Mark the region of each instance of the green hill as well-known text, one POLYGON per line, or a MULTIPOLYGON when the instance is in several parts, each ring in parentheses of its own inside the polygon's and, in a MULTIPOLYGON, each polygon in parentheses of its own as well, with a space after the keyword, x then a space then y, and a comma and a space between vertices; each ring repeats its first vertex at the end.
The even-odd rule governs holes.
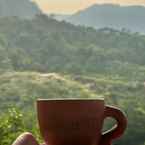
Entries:
POLYGON ((6 73, 1 75, 0 78, 0 102, 3 102, 0 107, 3 110, 13 106, 17 101, 16 106, 28 111, 30 109, 35 108, 34 105, 35 101, 39 98, 45 98, 43 99, 49 98, 47 99, 54 98, 87 98, 96 97, 97 99, 97 95, 92 91, 88 88, 82 84, 73 80, 66 76, 53 73, 45 74, 38 73, 34 72, 8 72, 6 73), (26 104, 28 106, 25 108, 26 104))
POLYGON ((34 1, 28 0, 0 0, 0 17, 5 17, 18 16, 20 18, 32 18, 36 15, 42 13, 42 12, 39 7, 38 7, 34 1))
MULTIPOLYGON (((59 22, 44 15, 37 15, 33 20, 21 19, 14 17, 0 18, 0 116, 0 145, 10 145, 17 135, 25 131, 32 131, 38 138, 39 136, 36 120, 36 109, 35 107, 36 99, 41 97, 44 98, 70 98, 74 97, 79 98, 96 98, 101 96, 105 98, 106 105, 107 104, 118 106, 126 112, 129 123, 127 131, 124 137, 116 142, 117 145, 125 144, 136 145, 144 145, 145 123, 145 104, 144 106, 145 92, 145 36, 137 33, 131 33, 124 30, 120 31, 112 29, 105 28, 97 30, 87 27, 77 26, 64 22, 59 22), (15 134, 10 133, 15 132, 15 134)), ((107 125, 109 129, 110 124, 107 125)))
POLYGON ((7 18, 1 18, 0 25, 0 66, 1 70, 27 71, 52 72, 64 72, 80 74, 85 73, 99 73, 107 75, 117 75, 125 77, 136 80, 136 79, 140 79, 144 80, 145 67, 145 36, 134 33, 129 33, 125 31, 118 31, 111 29, 101 29, 97 31, 91 28, 79 27, 69 24, 65 22, 58 22, 55 20, 47 17, 43 15, 39 15, 32 20, 21 20, 15 17, 7 18))
MULTIPOLYGON (((117 141, 117 145, 125 144, 129 142, 134 141, 134 145, 138 144, 142 144, 145 139, 140 137, 144 135, 144 123, 145 118, 144 117, 145 107, 144 103, 145 95, 145 88, 142 82, 127 81, 120 78, 116 78, 106 77, 102 75, 90 76, 61 74, 51 73, 44 74, 40 73, 32 72, 8 72, 0 75, 0 110, 1 117, 0 118, 1 139, 0 143, 6 143, 6 145, 11 144, 14 139, 21 133, 25 131, 29 131, 34 132, 35 136, 39 137, 36 112, 36 100, 39 98, 87 98, 97 98, 104 97, 106 104, 114 105, 117 106, 126 112, 128 120, 128 129, 125 135, 121 140, 117 141), (10 133, 15 130, 15 134, 10 133), (129 135, 133 132, 135 133, 131 136, 129 135), (13 108, 17 108, 16 110, 13 108)), ((112 127, 107 123, 105 123, 108 128, 112 127)))

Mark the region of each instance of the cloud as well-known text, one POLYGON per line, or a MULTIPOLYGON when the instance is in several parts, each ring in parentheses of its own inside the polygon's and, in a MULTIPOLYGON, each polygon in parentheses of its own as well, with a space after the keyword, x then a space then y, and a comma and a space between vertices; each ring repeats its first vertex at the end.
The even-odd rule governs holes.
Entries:
POLYGON ((97 3, 111 3, 125 5, 145 5, 145 0, 96 0, 97 3))
POLYGON ((36 2, 37 2, 37 3, 43 11, 47 12, 62 13, 72 13, 85 8, 96 3, 100 3, 98 4, 105 3, 110 3, 124 5, 145 5, 145 0, 31 0, 36 2))

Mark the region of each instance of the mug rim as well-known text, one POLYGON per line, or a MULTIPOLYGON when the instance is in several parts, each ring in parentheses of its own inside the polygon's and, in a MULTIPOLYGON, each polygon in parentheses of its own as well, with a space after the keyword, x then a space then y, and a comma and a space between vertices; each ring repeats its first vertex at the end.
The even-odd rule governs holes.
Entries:
POLYGON ((37 102, 44 102, 57 101, 104 101, 104 98, 53 98, 43 99, 39 98, 38 97, 37 102))

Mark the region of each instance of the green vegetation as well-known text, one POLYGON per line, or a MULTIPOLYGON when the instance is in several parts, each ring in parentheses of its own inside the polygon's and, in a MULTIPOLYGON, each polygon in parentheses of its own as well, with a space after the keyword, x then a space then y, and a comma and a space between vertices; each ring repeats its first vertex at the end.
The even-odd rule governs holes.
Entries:
POLYGON ((62 98, 69 98, 67 97, 73 98, 71 97, 81 98, 85 97, 87 98, 91 97, 95 97, 95 93, 94 93, 82 84, 72 80, 68 78, 54 73, 44 74, 30 72, 24 73, 26 72, 22 72, 20 73, 17 72, 13 73, 6 73, 0 76, 0 92, 1 96, 0 98, 0 102, 4 102, 1 104, 1 108, 7 110, 8 107, 14 104, 17 102, 16 106, 23 110, 28 110, 34 108, 35 102, 38 98, 62 98))
POLYGON ((145 96, 145 36, 140 34, 127 32, 123 30, 119 31, 107 28, 96 30, 79 26, 78 27, 64 22, 58 22, 52 18, 48 18, 44 15, 40 15, 31 20, 21 19, 14 17, 0 18, 0 145, 10 145, 16 137, 19 134, 25 131, 30 131, 41 141, 38 129, 35 104, 37 98, 73 98, 96 98, 102 96, 105 98, 106 104, 114 105, 119 107, 126 112, 129 123, 125 136, 113 144, 119 145, 123 144, 134 145, 144 145, 145 141, 144 137, 145 133, 145 103, 144 105, 145 96))

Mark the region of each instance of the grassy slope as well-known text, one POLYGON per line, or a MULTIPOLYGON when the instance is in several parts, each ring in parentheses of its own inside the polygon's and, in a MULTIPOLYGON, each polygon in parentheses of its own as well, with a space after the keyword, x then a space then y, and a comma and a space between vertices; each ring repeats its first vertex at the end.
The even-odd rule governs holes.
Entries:
POLYGON ((105 98, 106 104, 114 105, 119 107, 126 112, 129 122, 128 129, 124 138, 117 143, 120 144, 125 144, 135 139, 137 144, 144 141, 144 139, 140 137, 144 134, 144 119, 145 121, 144 115, 145 109, 144 100, 145 88, 143 82, 137 81, 128 81, 123 78, 115 78, 110 76, 98 75, 91 76, 81 75, 60 74, 56 73, 48 73, 24 72, 8 72, 0 75, 0 102, 4 102, 0 105, 2 111, 7 110, 8 107, 17 106, 24 114, 24 119, 27 124, 26 125, 30 131, 31 126, 36 127, 36 116, 34 117, 36 110, 35 104, 37 98, 70 98, 74 97, 79 98, 97 98, 101 96, 105 98), (130 137, 131 132, 134 132, 134 136, 130 137), (25 118, 25 114, 27 117, 25 118), (32 121, 30 124, 30 120, 32 121), (142 128, 139 127, 142 126, 142 128))
POLYGON ((0 75, 0 101, 4 103, 0 106, 7 108, 10 104, 10 106, 16 103, 16 106, 18 106, 26 110, 25 105, 29 106, 28 107, 28 108, 35 102, 37 98, 71 98, 73 97, 78 98, 82 98, 95 97, 95 95, 92 91, 82 84, 65 77, 66 76, 54 73, 47 74, 43 74, 32 72, 11 72, 0 75))

